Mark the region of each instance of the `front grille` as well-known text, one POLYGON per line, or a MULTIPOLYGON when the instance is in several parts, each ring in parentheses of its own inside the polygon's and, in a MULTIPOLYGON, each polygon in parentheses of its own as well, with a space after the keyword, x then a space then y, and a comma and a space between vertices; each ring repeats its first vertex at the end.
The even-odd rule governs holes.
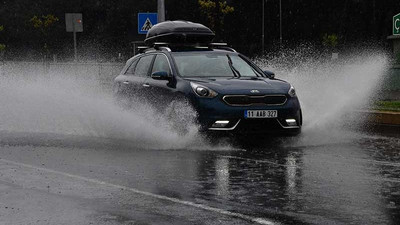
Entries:
POLYGON ((223 99, 228 105, 237 106, 241 106, 260 105, 282 105, 286 103, 287 99, 288 98, 284 95, 268 95, 258 96, 238 95, 227 95, 223 97, 223 99))

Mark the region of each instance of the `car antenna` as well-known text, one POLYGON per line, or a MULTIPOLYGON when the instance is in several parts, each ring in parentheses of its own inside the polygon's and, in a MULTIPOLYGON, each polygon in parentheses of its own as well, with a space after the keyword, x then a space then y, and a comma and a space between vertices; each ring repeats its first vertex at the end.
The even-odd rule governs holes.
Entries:
POLYGON ((226 56, 227 56, 229 65, 235 77, 236 77, 240 78, 241 76, 240 72, 233 66, 233 63, 231 58, 227 53, 226 56))

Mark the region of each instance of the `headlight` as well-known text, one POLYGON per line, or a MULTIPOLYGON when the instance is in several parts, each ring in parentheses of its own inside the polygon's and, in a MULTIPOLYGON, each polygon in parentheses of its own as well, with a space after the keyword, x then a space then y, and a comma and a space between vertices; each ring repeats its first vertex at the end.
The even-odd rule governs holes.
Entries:
POLYGON ((296 96, 296 92, 294 87, 292 86, 291 86, 288 92, 288 93, 291 97, 295 97, 296 96))
POLYGON ((190 82, 190 84, 193 90, 199 97, 212 98, 216 97, 218 94, 218 93, 207 87, 196 83, 190 82))

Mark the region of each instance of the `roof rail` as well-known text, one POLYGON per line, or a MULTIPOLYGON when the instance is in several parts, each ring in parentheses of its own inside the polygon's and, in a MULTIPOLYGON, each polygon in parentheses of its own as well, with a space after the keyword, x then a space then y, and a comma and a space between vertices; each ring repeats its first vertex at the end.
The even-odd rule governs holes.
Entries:
POLYGON ((155 49, 160 50, 165 50, 171 52, 171 49, 167 46, 169 46, 169 43, 165 42, 155 42, 153 45, 155 49))
POLYGON ((166 46, 170 44, 171 43, 165 42, 156 42, 152 45, 155 46, 166 46))
POLYGON ((237 52, 236 50, 230 47, 229 47, 227 43, 210 43, 209 46, 209 48, 214 49, 220 49, 229 51, 233 52, 237 52))
POLYGON ((165 51, 171 52, 171 49, 168 47, 159 47, 158 49, 163 50, 167 50, 165 51))
POLYGON ((153 52, 157 51, 157 49, 150 47, 146 48, 143 52, 145 53, 149 52, 153 52))
POLYGON ((228 46, 228 44, 226 43, 210 43, 209 46, 228 46))
POLYGON ((146 51, 149 47, 147 46, 137 46, 138 52, 138 53, 142 53, 146 51))

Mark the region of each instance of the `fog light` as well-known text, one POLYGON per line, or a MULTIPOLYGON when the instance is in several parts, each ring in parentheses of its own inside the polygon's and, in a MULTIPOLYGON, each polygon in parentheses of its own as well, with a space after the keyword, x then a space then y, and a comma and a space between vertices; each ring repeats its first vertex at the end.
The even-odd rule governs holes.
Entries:
POLYGON ((212 126, 212 127, 217 128, 222 128, 226 127, 229 123, 231 121, 225 120, 217 120, 219 121, 215 121, 215 122, 212 126))
POLYGON ((296 120, 294 119, 286 119, 286 122, 288 126, 296 126, 297 124, 296 120))

